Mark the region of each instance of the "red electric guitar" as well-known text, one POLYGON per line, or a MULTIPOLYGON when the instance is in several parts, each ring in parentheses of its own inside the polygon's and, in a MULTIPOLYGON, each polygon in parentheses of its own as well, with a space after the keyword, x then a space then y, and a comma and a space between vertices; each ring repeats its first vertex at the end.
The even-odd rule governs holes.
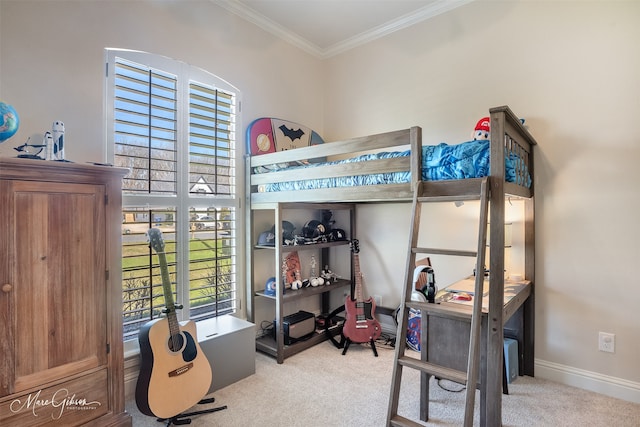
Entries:
POLYGON ((367 300, 363 300, 362 292, 362 275, 360 271, 359 260, 359 241, 355 238, 351 243, 351 248, 353 255, 355 282, 355 300, 347 295, 345 302, 346 319, 344 323, 342 332, 345 337, 352 342, 357 343, 364 343, 373 342, 379 338, 382 332, 381 327, 375 316, 376 303, 370 296, 367 300))

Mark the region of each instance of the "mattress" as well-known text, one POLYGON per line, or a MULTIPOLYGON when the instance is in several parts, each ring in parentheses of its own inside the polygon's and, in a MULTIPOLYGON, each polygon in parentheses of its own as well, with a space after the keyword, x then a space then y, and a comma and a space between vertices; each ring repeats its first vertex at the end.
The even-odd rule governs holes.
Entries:
MULTIPOLYGON (((489 175, 490 169, 490 140, 475 140, 453 145, 441 144, 422 147, 422 180, 427 181, 454 180, 485 177, 489 175)), ((258 192, 269 192, 303 190, 325 188, 347 187, 406 183, 410 182, 410 170, 401 172, 379 173, 341 177, 330 177, 315 179, 307 179, 259 185, 258 192)), ((360 162, 397 157, 410 157, 410 150, 404 151, 382 152, 362 155, 349 159, 320 163, 301 165, 280 164, 255 167, 252 173, 261 173, 285 170, 313 168, 329 165, 360 162)), ((528 188, 532 185, 529 172, 516 173, 526 168, 526 164, 516 154, 507 154, 505 161, 505 168, 506 180, 528 188)))

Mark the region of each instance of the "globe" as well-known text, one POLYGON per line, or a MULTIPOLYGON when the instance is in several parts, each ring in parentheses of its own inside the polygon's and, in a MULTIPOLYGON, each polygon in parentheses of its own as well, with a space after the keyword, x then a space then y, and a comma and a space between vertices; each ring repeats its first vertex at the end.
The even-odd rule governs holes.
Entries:
POLYGON ((19 117, 17 113, 14 108, 10 105, 0 101, 0 143, 1 143, 13 136, 17 131, 19 127, 19 117))

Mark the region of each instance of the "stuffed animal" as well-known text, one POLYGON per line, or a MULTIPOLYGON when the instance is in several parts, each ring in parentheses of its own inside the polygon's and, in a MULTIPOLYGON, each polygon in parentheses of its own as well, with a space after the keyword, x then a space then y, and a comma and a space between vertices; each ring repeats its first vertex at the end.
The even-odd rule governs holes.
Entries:
POLYGON ((472 140, 490 140, 490 117, 484 117, 478 121, 472 134, 472 140))
MULTIPOLYGON (((472 140, 490 140, 490 117, 484 117, 478 121, 472 134, 472 140)), ((525 124, 525 119, 520 119, 521 124, 524 126, 525 124)), ((525 128, 529 128, 526 125, 525 128)))

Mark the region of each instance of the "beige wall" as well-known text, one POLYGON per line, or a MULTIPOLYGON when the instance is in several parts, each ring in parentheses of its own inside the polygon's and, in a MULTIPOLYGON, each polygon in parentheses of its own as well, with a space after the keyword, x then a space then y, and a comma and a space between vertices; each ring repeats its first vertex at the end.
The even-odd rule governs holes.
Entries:
MULTIPOLYGON (((426 143, 466 141, 478 119, 492 106, 507 105, 524 118, 539 145, 536 154, 536 374, 584 387, 615 393, 640 402, 640 370, 636 362, 640 349, 640 288, 636 269, 640 260, 640 224, 637 218, 640 207, 640 120, 640 51, 636 40, 640 40, 640 2, 531 2, 477 1, 328 60, 326 90, 325 137, 332 139, 420 125, 426 143), (616 333, 616 352, 612 354, 597 351, 598 331, 616 333)), ((361 239, 361 262, 369 292, 378 294, 389 304, 398 302, 397 284, 402 280, 408 233, 409 206, 379 205, 360 209, 358 230, 377 230, 361 239)))
MULTIPOLYGON (((425 143, 459 142, 468 138, 476 121, 492 106, 507 104, 525 118, 539 145, 535 158, 537 171, 536 374, 640 402, 640 369, 636 366, 640 347, 640 288, 633 269, 640 258, 640 224, 635 219, 640 206, 638 161, 640 157, 639 100, 640 50, 633 44, 640 39, 639 2, 475 2, 336 57, 321 62, 205 0, 185 2, 131 1, 127 2, 31 1, 0 0, 0 98, 16 107, 22 119, 19 134, 0 145, 0 156, 15 156, 13 148, 30 137, 40 137, 56 118, 66 122, 68 159, 81 162, 103 160, 103 48, 116 47, 159 53, 211 71, 242 90, 244 126, 260 115, 282 117, 309 125, 328 139, 374 133, 414 125, 422 125, 425 143), (616 333, 616 354, 597 351, 597 331, 616 333)), ((402 204, 359 207, 358 226, 362 247, 360 260, 369 293, 382 295, 384 305, 398 305, 408 234, 409 205, 402 204)), ((472 205, 455 214, 462 217, 473 211, 472 205)), ((444 283, 452 273, 437 273, 444 283)), ((434 218, 448 217, 448 213, 434 212, 434 218)))
POLYGON ((251 120, 262 115, 270 115, 307 123, 311 127, 320 129, 322 124, 322 89, 318 84, 323 75, 320 61, 206 0, 172 1, 109 1, 35 0, 26 1, 0 0, 0 98, 13 105, 19 113, 21 120, 20 131, 8 141, 0 145, 0 155, 15 156, 13 147, 22 144, 30 135, 36 142, 55 120, 63 120, 66 130, 66 157, 75 161, 102 161, 104 129, 103 122, 104 49, 108 47, 146 51, 183 61, 211 72, 238 88, 242 93, 244 122, 241 133, 251 120))
MULTIPOLYGON (((305 53, 206 0, 172 1, 139 0, 121 1, 30 0, 26 1, 0 0, 0 99, 14 106, 20 117, 20 128, 17 134, 0 145, 0 156, 14 157, 17 153, 12 149, 31 138, 31 143, 39 143, 55 119, 65 122, 66 159, 77 162, 104 162, 106 154, 104 116, 105 47, 145 51, 176 59, 212 72, 240 90, 242 102, 242 122, 238 123, 241 160, 244 153, 244 133, 247 125, 257 117, 269 115, 306 123, 313 128, 321 129, 322 115, 321 61, 305 53)), ((239 218, 239 239, 244 242, 242 218, 239 218)), ((239 271, 239 283, 244 283, 244 271, 239 271)), ((242 252, 238 259, 238 265, 245 265, 242 252)), ((238 296, 242 298, 245 292, 241 286, 238 296)))

